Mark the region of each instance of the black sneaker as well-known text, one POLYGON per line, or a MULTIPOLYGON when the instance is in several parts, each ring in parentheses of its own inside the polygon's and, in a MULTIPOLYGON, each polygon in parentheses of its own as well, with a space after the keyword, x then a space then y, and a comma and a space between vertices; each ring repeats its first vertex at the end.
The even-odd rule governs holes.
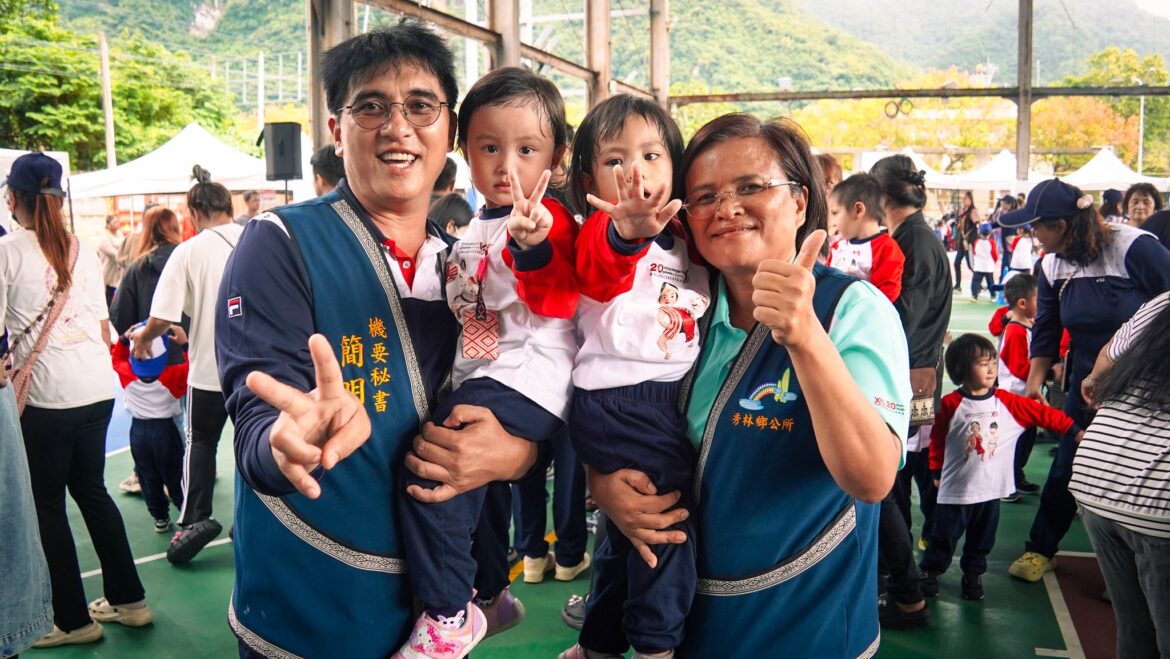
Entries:
POLYGON ((1030 482, 1025 479, 1017 486, 1017 491, 1024 494, 1034 495, 1039 493, 1042 488, 1038 485, 1030 482))
POLYGON ((938 574, 925 570, 921 572, 919 585, 922 593, 925 597, 938 597, 939 591, 938 574))
POLYGON ((925 605, 917 610, 908 612, 904 610, 895 603, 883 597, 879 602, 879 618, 880 626, 884 629, 898 629, 902 630, 923 628, 929 625, 930 619, 929 609, 925 605))
POLYGON ((1014 503, 1020 501, 1021 496, 1019 491, 1015 491, 1009 495, 1001 498, 1001 502, 1008 503, 1014 503))
POLYGON ((172 529, 172 524, 169 518, 158 518, 153 520, 154 529, 156 533, 166 533, 172 529))
POLYGON ((970 575, 966 574, 962 576, 961 589, 961 598, 969 600, 982 600, 984 597, 984 590, 981 581, 980 575, 970 575))
POLYGON ((191 560, 212 540, 222 532, 222 525, 214 519, 206 519, 191 524, 176 532, 171 541, 167 551, 167 558, 169 562, 176 565, 185 563, 191 560))

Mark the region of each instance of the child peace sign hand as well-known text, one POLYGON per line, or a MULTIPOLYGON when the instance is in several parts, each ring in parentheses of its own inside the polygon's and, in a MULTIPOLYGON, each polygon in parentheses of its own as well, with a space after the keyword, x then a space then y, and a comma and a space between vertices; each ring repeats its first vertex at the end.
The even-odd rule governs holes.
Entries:
POLYGON ((530 196, 525 196, 518 176, 514 169, 509 172, 510 190, 513 202, 512 210, 507 223, 507 228, 511 236, 522 249, 528 249, 536 246, 546 239, 553 225, 553 215, 541 202, 551 177, 551 171, 545 169, 530 196))
POLYGON ((245 383, 251 391, 278 410, 280 414, 270 431, 269 443, 278 468, 296 489, 310 499, 320 497, 320 485, 311 473, 319 465, 329 470, 361 446, 371 435, 371 424, 364 406, 343 385, 341 369, 328 341, 323 335, 312 335, 308 343, 316 374, 316 388, 306 394, 259 371, 250 372, 245 383))
POLYGON ((809 337, 811 332, 820 325, 813 308, 812 299, 816 284, 812 271, 827 234, 825 230, 816 230, 806 238, 794 262, 790 263, 779 260, 766 260, 761 262, 753 279, 754 292, 752 298, 755 307, 753 315, 757 321, 766 325, 772 330, 772 337, 777 343, 791 349, 798 349, 809 337))
POLYGON ((612 218, 615 228, 622 239, 629 241, 639 239, 652 238, 660 234, 670 220, 678 213, 682 206, 682 200, 672 200, 665 204, 669 186, 664 185, 652 193, 645 190, 640 167, 636 159, 631 166, 631 176, 628 185, 620 165, 615 166, 613 170, 618 203, 612 204, 592 195, 587 195, 587 200, 593 207, 606 213, 612 218))

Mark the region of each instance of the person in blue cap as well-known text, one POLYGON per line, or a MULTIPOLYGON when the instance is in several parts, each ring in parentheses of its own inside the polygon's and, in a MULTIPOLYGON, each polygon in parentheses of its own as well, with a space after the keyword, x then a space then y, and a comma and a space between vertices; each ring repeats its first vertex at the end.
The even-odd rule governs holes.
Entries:
POLYGON ((1100 209, 1101 216, 1109 223, 1126 223, 1125 211, 1122 207, 1123 195, 1121 191, 1114 189, 1107 189, 1102 195, 1102 203, 1100 209))
MULTIPOLYGON (((33 645, 41 647, 94 642, 103 636, 102 621, 137 626, 149 624, 152 619, 125 532, 123 520, 104 484, 105 440, 113 406, 115 379, 109 356, 108 313, 96 251, 69 233, 62 212, 61 165, 44 154, 32 153, 14 160, 7 181, 6 199, 15 219, 22 229, 0 239, 0 313, 11 344, 1 360, 15 365, 9 386, 14 386, 43 549, 50 574, 55 625, 33 645), (73 536, 66 510, 65 496, 67 489, 82 513, 101 564, 104 596, 87 605, 73 536)), ((6 563, 3 584, 10 583, 6 563)))
MULTIPOLYGON (((123 337, 112 348, 113 363, 125 392, 123 401, 132 418, 129 434, 130 446, 141 487, 142 496, 157 533, 164 533, 172 529, 169 513, 168 496, 178 510, 182 510, 184 498, 182 483, 183 442, 173 418, 179 413, 181 397, 186 393, 189 367, 186 354, 180 345, 187 343, 186 333, 177 325, 171 329, 175 337, 168 333, 155 338, 151 343, 149 355, 143 360, 130 353, 130 341, 123 337)), ((141 322, 130 331, 140 328, 141 322)))
MULTIPOLYGON (((1144 303, 1170 288, 1170 253, 1151 235, 1124 224, 1106 224, 1098 213, 1091 196, 1058 179, 1050 179, 1033 188, 1024 207, 999 219, 1005 228, 1032 223, 1035 237, 1045 252, 1039 275, 1037 309, 1030 352, 1031 362, 1025 396, 1043 401, 1042 388, 1046 375, 1058 356, 1062 330, 1069 332, 1070 347, 1065 366, 1066 382, 1064 411, 1081 427, 1088 427, 1092 414, 1082 397, 1082 384, 1093 386, 1089 375, 1099 353, 1120 326, 1144 303)), ((1013 577, 1034 583, 1054 568, 1058 544, 1069 529, 1076 514, 1076 504, 1068 488, 1076 443, 1068 437, 1062 439, 1041 494, 1041 502, 1022 555, 1008 569, 1013 577)))

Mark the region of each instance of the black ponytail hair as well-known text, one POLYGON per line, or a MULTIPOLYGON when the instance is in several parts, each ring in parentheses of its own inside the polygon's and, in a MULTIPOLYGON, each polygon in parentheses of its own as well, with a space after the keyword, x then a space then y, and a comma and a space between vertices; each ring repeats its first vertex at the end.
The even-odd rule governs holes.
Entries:
POLYGON ((1147 322, 1130 347, 1096 385, 1096 401, 1123 401, 1130 396, 1137 405, 1158 410, 1170 411, 1170 359, 1165 358, 1170 352, 1170 303, 1147 322))
POLYGON ((874 164, 870 172, 881 184, 884 193, 891 202, 901 207, 910 207, 921 210, 926 204, 925 171, 918 170, 912 159, 903 154, 895 154, 881 159, 874 164))
POLYGON ((189 209, 197 212, 207 218, 211 218, 219 212, 230 216, 233 212, 233 207, 231 193, 221 184, 212 182, 210 172, 196 163, 193 168, 193 177, 197 182, 187 191, 186 202, 189 209))

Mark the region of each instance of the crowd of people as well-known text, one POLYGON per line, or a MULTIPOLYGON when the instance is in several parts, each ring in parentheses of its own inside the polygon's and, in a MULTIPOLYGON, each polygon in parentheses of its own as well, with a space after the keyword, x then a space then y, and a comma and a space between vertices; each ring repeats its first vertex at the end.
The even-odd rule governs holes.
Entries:
POLYGON ((1081 510, 1117 615, 1119 657, 1170 655, 1170 603, 1164 542, 1170 536, 1169 443, 1170 254, 1161 192, 1142 184, 1095 199, 1058 179, 1042 182, 1024 198, 1004 196, 986 217, 968 192, 951 228, 926 223, 926 175, 902 154, 847 177, 832 156, 817 154, 794 122, 732 113, 709 121, 686 144, 672 117, 652 100, 619 94, 593 106, 574 133, 556 85, 527 69, 505 66, 479 79, 459 103, 452 53, 434 32, 410 22, 356 36, 324 54, 320 67, 333 142, 312 157, 317 199, 262 211, 260 194, 247 192, 237 216, 231 193, 197 165, 185 205, 198 234, 185 240, 174 209, 151 207, 137 235, 122 239, 115 217, 94 249, 65 230, 59 164, 38 153, 13 164, 4 193, 20 230, 0 239, 0 308, 6 332, 0 378, 1 562, 14 569, 0 604, 0 654, 100 640, 103 621, 138 627, 153 621, 120 513, 104 485, 106 437, 118 388, 131 417, 132 478, 158 533, 174 532, 166 558, 188 563, 224 529, 211 510, 218 443, 230 416, 237 475, 232 534, 236 577, 226 617, 242 657, 335 656, 455 659, 532 615, 509 589, 509 565, 520 562, 525 581, 593 579, 560 613, 580 634, 560 658, 762 656, 871 657, 884 628, 924 628, 961 539, 959 594, 979 601, 1003 503, 1040 493, 1040 508, 1011 576, 1033 583, 1055 568, 1058 546, 1081 510), (946 331, 967 263, 971 296, 1002 295, 987 337, 946 331), (66 490, 78 505, 101 564, 103 596, 87 602, 65 503, 66 490), (1061 439, 1042 490, 1023 475, 1039 427, 1061 439), (481 208, 454 191, 454 147, 466 157, 481 208), (546 542, 546 470, 552 463, 555 547, 546 542), (585 521, 586 494, 601 514, 591 555, 585 521), (921 522, 915 535, 911 491, 917 487, 921 522), (943 374, 958 388, 944 396, 943 374))

